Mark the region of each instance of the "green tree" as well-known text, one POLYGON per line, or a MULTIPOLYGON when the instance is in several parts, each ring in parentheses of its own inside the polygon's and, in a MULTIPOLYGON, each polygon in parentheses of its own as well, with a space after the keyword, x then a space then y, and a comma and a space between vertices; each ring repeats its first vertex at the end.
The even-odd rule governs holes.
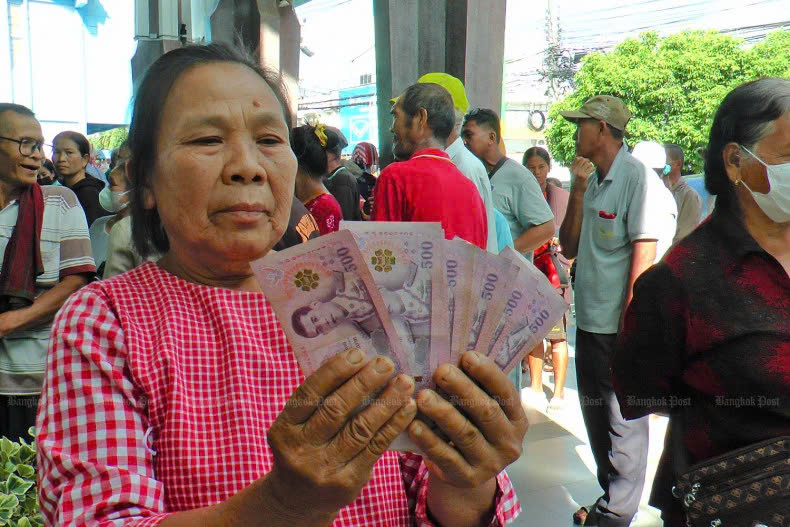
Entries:
POLYGON ((706 145, 713 115, 726 94, 741 83, 766 76, 790 76, 790 31, 775 32, 763 42, 748 50, 743 40, 715 32, 690 31, 661 38, 654 32, 644 33, 637 38, 628 39, 608 53, 595 53, 586 57, 575 78, 576 91, 551 107, 549 115, 550 125, 546 132, 547 141, 555 158, 568 166, 575 156, 574 125, 561 118, 558 112, 579 108, 586 99, 599 93, 621 97, 634 115, 628 127, 631 137, 628 142, 633 145, 642 140, 677 143, 686 151, 686 170, 690 172, 702 171, 702 161, 696 150, 706 145))
POLYGON ((93 134, 88 137, 89 141, 95 150, 111 150, 120 146, 125 141, 128 136, 128 129, 124 127, 120 127, 93 134))

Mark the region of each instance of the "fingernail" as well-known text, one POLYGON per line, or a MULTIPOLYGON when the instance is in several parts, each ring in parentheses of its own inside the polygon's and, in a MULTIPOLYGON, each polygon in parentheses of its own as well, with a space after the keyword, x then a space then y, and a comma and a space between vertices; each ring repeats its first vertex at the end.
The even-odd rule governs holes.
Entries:
POLYGON ((388 358, 378 357, 375 362, 374 369, 377 373, 383 374, 390 373, 394 368, 393 364, 388 358))
POLYGON ((357 349, 351 349, 346 353, 346 358, 349 363, 353 365, 359 364, 365 357, 361 351, 357 349))
POLYGON ((400 375, 396 377, 395 384, 396 388, 401 392, 405 393, 410 391, 412 388, 412 381, 408 376, 400 375))
POLYGON ((476 352, 467 352, 464 358, 467 367, 472 367, 478 365, 480 361, 480 355, 476 352))
POLYGON ((400 415, 403 416, 409 415, 409 414, 413 413, 415 408, 416 404, 413 399, 409 399, 407 402, 400 411, 400 415))
POLYGON ((412 431, 413 435, 418 436, 418 437, 422 435, 423 431, 423 427, 421 423, 415 421, 412 425, 412 431))
POLYGON ((445 372, 442 377, 443 382, 448 382, 453 379, 454 375, 455 375, 454 372, 455 368, 451 366, 447 365, 449 366, 446 366, 445 372))
POLYGON ((438 400, 438 395, 433 391, 429 389, 425 389, 427 390, 424 390, 425 395, 421 396, 423 397, 423 404, 433 404, 437 402, 438 400))

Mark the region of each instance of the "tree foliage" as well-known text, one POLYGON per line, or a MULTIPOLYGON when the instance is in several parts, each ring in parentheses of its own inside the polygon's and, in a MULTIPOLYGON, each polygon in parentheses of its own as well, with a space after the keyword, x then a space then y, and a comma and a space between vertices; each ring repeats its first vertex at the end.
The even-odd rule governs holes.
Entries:
POLYGON ((703 164, 697 150, 706 145, 712 120, 716 110, 726 94, 741 83, 767 76, 790 77, 790 31, 776 31, 755 47, 747 48, 743 40, 716 32, 689 31, 661 38, 655 32, 648 32, 623 42, 608 53, 595 53, 585 57, 575 79, 576 91, 551 107, 549 118, 551 125, 546 132, 547 141, 554 157, 563 164, 569 164, 575 156, 574 125, 561 117, 558 112, 577 109, 590 97, 601 93, 621 97, 634 115, 628 126, 631 146, 644 139, 679 144, 686 153, 686 172, 700 172, 703 164))
POLYGON ((128 137, 128 129, 124 127, 120 127, 89 135, 88 139, 94 150, 111 150, 120 146, 128 137))

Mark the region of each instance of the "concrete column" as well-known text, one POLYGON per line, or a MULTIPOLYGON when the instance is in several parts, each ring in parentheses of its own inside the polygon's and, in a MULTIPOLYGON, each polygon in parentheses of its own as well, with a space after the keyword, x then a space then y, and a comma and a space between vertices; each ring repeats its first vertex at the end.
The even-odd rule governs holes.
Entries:
POLYGON ((13 101, 13 84, 11 72, 10 36, 9 33, 8 6, 6 0, 0 0, 0 71, 6 72, 0 79, 0 101, 7 102, 13 101))
POLYGON ((288 93, 292 120, 292 126, 296 126, 299 90, 298 92, 299 68, 301 53, 301 27, 294 9, 290 8, 280 8, 280 39, 279 48, 280 56, 279 60, 282 79, 288 93))
POLYGON ((464 81, 468 98, 472 106, 494 109, 499 114, 502 104, 502 87, 504 68, 504 42, 506 7, 506 0, 467 0, 467 15, 465 48, 465 68, 463 77, 459 77, 464 81))
POLYGON ((380 153, 382 167, 392 161, 390 125, 392 121, 389 101, 416 81, 423 73, 443 71, 460 78, 465 84, 470 105, 501 110, 504 57, 504 41, 506 0, 380 0, 374 0, 374 13, 380 153))
MULTIPOLYGON (((279 8, 274 0, 221 0, 210 18, 210 31, 212 40, 237 45, 241 43, 249 50, 258 53, 260 62, 265 66, 280 73, 291 98, 291 110, 295 119, 298 93, 298 75, 300 52, 300 26, 292 6, 279 8)), ((137 24, 138 28, 146 28, 150 33, 146 35, 139 35, 137 51, 132 60, 133 81, 137 83, 149 66, 161 55, 182 45, 180 41, 163 38, 156 24, 161 24, 161 5, 170 6, 175 5, 176 0, 136 0, 138 17, 146 13, 151 23, 137 24)), ((189 10, 180 10, 178 23, 188 24, 192 20, 209 14, 195 12, 200 3, 192 2, 189 10)))

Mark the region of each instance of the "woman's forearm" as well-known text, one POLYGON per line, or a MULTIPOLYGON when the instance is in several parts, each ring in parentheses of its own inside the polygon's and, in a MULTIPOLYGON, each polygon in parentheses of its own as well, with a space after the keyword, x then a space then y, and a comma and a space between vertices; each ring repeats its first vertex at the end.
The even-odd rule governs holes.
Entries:
POLYGON ((289 510, 278 497, 264 476, 224 502, 211 506, 172 514, 160 523, 160 527, 270 527, 287 525, 289 527, 327 527, 334 521, 336 514, 311 516, 311 510, 289 510))
POLYGON ((427 499, 427 505, 432 518, 444 527, 477 527, 489 525, 494 514, 497 483, 495 477, 476 488, 468 489, 454 487, 442 482, 439 478, 429 475, 427 499))

